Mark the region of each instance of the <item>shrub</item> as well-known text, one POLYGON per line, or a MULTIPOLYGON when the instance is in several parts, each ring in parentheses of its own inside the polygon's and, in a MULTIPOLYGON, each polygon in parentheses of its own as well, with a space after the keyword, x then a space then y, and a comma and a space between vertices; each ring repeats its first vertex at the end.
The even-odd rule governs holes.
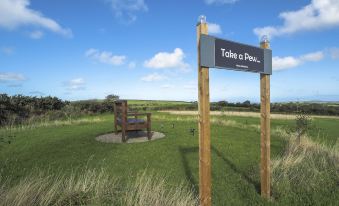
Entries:
POLYGON ((41 98, 19 95, 9 96, 6 94, 0 94, 0 126, 6 125, 17 124, 23 123, 33 116, 38 116, 43 115, 51 111, 59 111, 69 103, 69 102, 64 101, 55 97, 39 97, 41 98))

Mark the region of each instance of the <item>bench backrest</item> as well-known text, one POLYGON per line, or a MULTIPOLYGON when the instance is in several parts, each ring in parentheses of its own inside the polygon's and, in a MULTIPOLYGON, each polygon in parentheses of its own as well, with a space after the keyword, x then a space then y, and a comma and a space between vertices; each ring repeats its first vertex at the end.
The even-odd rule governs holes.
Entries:
POLYGON ((127 100, 118 100, 114 102, 114 109, 115 121, 118 120, 122 122, 127 122, 127 115, 128 109, 127 104, 127 100))

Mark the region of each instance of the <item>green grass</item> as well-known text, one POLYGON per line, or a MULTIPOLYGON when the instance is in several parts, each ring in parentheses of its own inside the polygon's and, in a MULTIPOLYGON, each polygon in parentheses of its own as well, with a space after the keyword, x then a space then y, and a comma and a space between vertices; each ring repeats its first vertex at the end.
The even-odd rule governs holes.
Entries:
MULTIPOLYGON (((168 187, 175 187, 184 181, 194 188, 197 195, 198 187, 198 135, 192 136, 189 130, 193 128, 197 129, 197 122, 193 116, 178 116, 159 113, 153 113, 153 130, 163 132, 167 138, 150 142, 134 144, 106 144, 95 141, 95 136, 113 131, 113 115, 103 115, 91 118, 99 118, 101 121, 81 122, 73 124, 55 125, 24 129, 0 130, 0 135, 12 136, 12 143, 8 145, 3 144, 0 148, 0 171, 3 177, 9 177, 15 182, 35 171, 43 171, 51 173, 57 173, 61 171, 65 174, 71 174, 75 170, 83 168, 95 169, 103 168, 110 174, 120 178, 123 183, 136 178, 137 174, 145 170, 152 171, 158 174, 164 174, 168 179, 168 187)), ((267 202, 260 197, 259 191, 260 133, 256 126, 261 122, 258 118, 250 117, 223 117, 217 117, 211 128, 212 144, 212 189, 214 205, 263 205, 267 204, 280 205, 299 204, 309 198, 306 194, 299 196, 288 195, 280 197, 272 202, 267 202)), ((334 144, 339 136, 339 119, 314 119, 314 128, 309 133, 315 141, 324 142, 330 145, 334 144)), ((287 142, 272 131, 271 143, 271 152, 272 158, 280 156, 283 152, 287 142)), ((338 191, 338 188, 330 188, 312 199, 311 203, 332 202, 338 200, 330 191, 338 191)), ((272 120, 272 129, 293 127, 293 120, 272 120)))

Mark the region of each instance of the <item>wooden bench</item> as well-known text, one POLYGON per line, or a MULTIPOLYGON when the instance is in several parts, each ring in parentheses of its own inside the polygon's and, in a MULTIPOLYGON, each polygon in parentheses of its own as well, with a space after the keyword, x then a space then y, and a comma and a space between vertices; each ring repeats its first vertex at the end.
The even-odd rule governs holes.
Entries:
POLYGON ((140 130, 147 129, 147 136, 150 141, 152 135, 151 132, 151 113, 146 113, 128 112, 128 109, 127 100, 119 100, 114 102, 114 127, 116 135, 118 132, 118 125, 121 129, 122 135, 122 141, 125 142, 127 141, 127 137, 126 132, 129 131, 135 131, 140 130), (144 119, 139 119, 138 117, 140 116, 147 116, 146 120, 144 119), (128 118, 132 116, 135 118, 128 118))

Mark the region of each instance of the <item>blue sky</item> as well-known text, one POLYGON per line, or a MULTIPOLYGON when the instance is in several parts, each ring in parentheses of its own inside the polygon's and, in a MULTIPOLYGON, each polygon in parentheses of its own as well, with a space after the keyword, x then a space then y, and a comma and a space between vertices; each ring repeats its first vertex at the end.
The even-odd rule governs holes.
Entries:
MULTIPOLYGON (((210 34, 222 38, 258 46, 261 35, 269 35, 273 54, 273 74, 271 78, 271 101, 293 101, 312 100, 339 101, 339 0, 277 0, 273 1, 257 0, 187 0, 183 1, 129 0, 94 0, 80 1, 60 0, 56 1, 36 0, 0 0, 0 89, 1 93, 41 96, 51 95, 70 100, 102 98, 109 94, 116 94, 129 99, 197 100, 197 67, 196 24, 199 15, 203 14, 207 16, 210 34)), ((210 90, 211 100, 243 101, 248 100, 259 102, 259 74, 217 69, 210 68, 210 90)))

